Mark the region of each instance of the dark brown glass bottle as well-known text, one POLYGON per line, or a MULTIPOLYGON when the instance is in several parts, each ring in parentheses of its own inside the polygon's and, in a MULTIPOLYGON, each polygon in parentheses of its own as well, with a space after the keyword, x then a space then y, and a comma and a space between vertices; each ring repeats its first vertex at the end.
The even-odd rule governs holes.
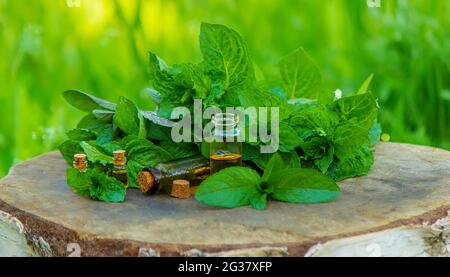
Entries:
POLYGON ((160 191, 167 193, 171 193, 173 181, 179 179, 188 180, 191 185, 198 185, 209 176, 210 172, 209 160, 200 155, 192 157, 180 159, 165 163, 161 163, 151 168, 144 169, 138 176, 138 182, 141 188, 142 192, 149 194, 154 194, 160 191))

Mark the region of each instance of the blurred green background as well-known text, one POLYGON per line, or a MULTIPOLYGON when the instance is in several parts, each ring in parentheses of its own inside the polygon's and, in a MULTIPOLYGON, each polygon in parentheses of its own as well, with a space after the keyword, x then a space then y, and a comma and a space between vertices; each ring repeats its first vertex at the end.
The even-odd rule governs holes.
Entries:
POLYGON ((263 70, 299 46, 303 46, 316 60, 323 71, 327 87, 331 90, 340 89, 345 93, 353 92, 370 73, 375 73, 371 89, 379 99, 381 107, 380 118, 384 133, 389 134, 392 141, 429 145, 450 149, 450 7, 450 1, 409 1, 381 0, 381 8, 369 8, 366 0, 290 1, 258 0, 220 1, 123 0, 0 0, 0 154, 0 177, 6 174, 13 164, 53 149, 64 140, 66 131, 75 126, 82 114, 64 103, 61 92, 67 89, 79 89, 113 101, 121 94, 137 101, 141 108, 153 109, 154 105, 143 91, 147 84, 146 72, 147 50, 153 51, 170 63, 201 60, 198 41, 200 22, 221 23, 236 29, 247 41, 255 63, 263 70))

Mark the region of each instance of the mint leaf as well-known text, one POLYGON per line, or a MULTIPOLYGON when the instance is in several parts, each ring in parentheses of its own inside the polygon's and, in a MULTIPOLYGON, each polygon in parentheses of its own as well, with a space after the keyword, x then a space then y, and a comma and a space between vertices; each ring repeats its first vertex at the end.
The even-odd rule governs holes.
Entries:
POLYGON ((276 153, 274 154, 273 154, 266 167, 263 175, 261 179, 262 182, 267 182, 267 181, 270 177, 272 175, 281 170, 285 168, 285 166, 280 154, 276 153))
POLYGON ((135 104, 130 100, 123 97, 119 97, 119 102, 116 109, 116 113, 114 116, 114 123, 123 131, 128 135, 140 135, 140 126, 141 124, 139 116, 139 112, 135 104))
POLYGON ((137 162, 133 160, 129 161, 128 160, 127 167, 128 171, 127 172, 127 177, 130 188, 140 188, 140 187, 137 181, 137 178, 139 174, 145 167, 145 165, 142 165, 137 162))
POLYGON ((93 184, 89 174, 80 172, 77 168, 68 167, 66 171, 67 173, 67 182, 71 189, 75 192, 83 196, 90 196, 90 188, 93 184))
POLYGON ((115 203, 118 202, 122 202, 125 200, 126 190, 124 186, 121 182, 114 178, 106 175, 99 172, 94 173, 96 174, 91 174, 91 177, 95 185, 90 187, 90 194, 91 198, 100 200, 102 201, 115 203))
POLYGON ((341 194, 340 190, 336 183, 330 178, 313 169, 302 169, 287 169, 279 171, 276 174, 272 175, 268 182, 273 185, 273 192, 270 196, 274 199, 281 201, 296 203, 316 203, 329 201, 335 198, 341 194))
POLYGON ((286 122, 282 121, 279 125, 279 150, 283 152, 288 152, 292 151, 299 146, 302 142, 298 135, 297 134, 294 128, 293 128, 286 122))
POLYGON ((113 128, 112 124, 108 124, 110 125, 106 125, 101 131, 100 130, 96 139, 96 144, 100 146, 103 145, 111 143, 113 140, 113 128))
POLYGON ((94 132, 97 133, 103 130, 106 126, 110 125, 110 124, 101 120, 97 118, 92 114, 87 115, 81 119, 77 126, 77 128, 82 129, 86 129, 94 132))
POLYGON ((82 153, 83 153, 83 149, 80 145, 80 141, 68 140, 58 146, 58 149, 66 162, 68 165, 72 165, 73 159, 75 154, 82 153))
POLYGON ((283 84, 283 88, 286 93, 288 99, 302 98, 315 99, 319 99, 321 90, 321 79, 322 79, 320 71, 313 59, 307 54, 303 48, 300 48, 282 59, 279 63, 279 68, 283 84))
POLYGON ((67 102, 77 109, 88 112, 91 112, 96 109, 104 109, 114 111, 116 107, 114 103, 98 98, 84 92, 76 90, 68 90, 63 92, 63 95, 67 102))
POLYGON ((354 150, 343 157, 336 159, 330 166, 326 174, 335 180, 338 181, 352 177, 366 175, 369 171, 374 161, 373 152, 366 144, 362 147, 354 150))
POLYGON ((88 129, 84 129, 79 128, 66 132, 68 133, 66 133, 69 138, 69 139, 77 141, 84 141, 95 140, 97 136, 96 133, 88 129))
POLYGON ((357 92, 357 94, 363 94, 368 92, 368 89, 373 78, 373 74, 370 74, 368 77, 363 83, 360 87, 357 92))
POLYGON ((89 161, 94 163, 97 162, 105 166, 108 164, 112 164, 113 162, 113 157, 107 155, 103 153, 94 146, 86 142, 81 142, 80 145, 81 146, 89 161))
POLYGON ((197 145, 193 143, 183 143, 185 142, 176 143, 170 140, 166 141, 162 141, 158 146, 162 148, 173 156, 174 159, 178 159, 185 158, 193 156, 200 154, 199 150, 197 145))
POLYGON ((257 172, 249 168, 241 167, 231 167, 222 170, 212 175, 201 183, 195 195, 196 200, 204 204, 228 208, 233 208, 243 206, 250 204, 250 198, 256 194, 258 194, 257 187, 260 181, 260 177, 257 172))
POLYGON ((257 193, 250 196, 250 203, 253 208, 257 210, 263 210, 266 208, 268 195, 267 193, 257 193))
POLYGON ((340 120, 346 121, 352 118, 355 118, 358 125, 361 128, 368 130, 372 127, 373 123, 377 117, 378 105, 374 96, 370 93, 361 94, 342 98, 328 105, 328 107, 338 115, 340 120))
POLYGON ((139 138, 135 136, 128 136, 123 139, 121 143, 124 150, 128 153, 127 157, 129 161, 134 161, 145 167, 150 167, 162 162, 163 162, 175 159, 169 152, 162 148, 145 139, 139 138))
POLYGON ((112 123, 112 120, 115 113, 114 111, 105 110, 99 109, 95 109, 97 110, 93 110, 92 113, 96 118, 104 122, 111 123, 112 123))
POLYGON ((149 52, 149 65, 150 83, 153 89, 157 91, 163 97, 167 97, 174 93, 176 90, 173 79, 167 71, 168 67, 160 58, 153 53, 149 52))
POLYGON ((253 66, 249 56, 246 44, 237 32, 223 25, 215 24, 201 23, 200 40, 200 48, 204 58, 204 63, 207 69, 211 71, 215 75, 217 80, 220 80, 223 84, 223 90, 226 91, 233 87, 238 86, 250 81, 254 81, 255 79, 253 66))
POLYGON ((379 124, 376 120, 373 125, 369 131, 369 137, 370 145, 374 145, 378 142, 380 141, 382 131, 380 123, 379 124))

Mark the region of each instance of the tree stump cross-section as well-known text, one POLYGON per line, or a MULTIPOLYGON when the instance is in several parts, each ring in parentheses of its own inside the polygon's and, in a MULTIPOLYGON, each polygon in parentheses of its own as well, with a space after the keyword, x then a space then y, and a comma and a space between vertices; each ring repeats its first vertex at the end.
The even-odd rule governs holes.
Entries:
POLYGON ((343 192, 342 196, 332 202, 319 204, 294 204, 271 201, 265 211, 256 211, 249 207, 222 209, 205 206, 192 199, 179 200, 165 195, 146 196, 137 190, 128 190, 125 203, 111 204, 91 200, 73 193, 67 185, 65 173, 66 166, 59 153, 55 152, 45 154, 15 166, 0 183, 0 256, 229 256, 447 256, 450 250, 450 220, 448 213, 450 206, 450 152, 429 147, 392 143, 379 143, 376 148, 374 166, 368 176, 350 179, 339 183, 343 192))

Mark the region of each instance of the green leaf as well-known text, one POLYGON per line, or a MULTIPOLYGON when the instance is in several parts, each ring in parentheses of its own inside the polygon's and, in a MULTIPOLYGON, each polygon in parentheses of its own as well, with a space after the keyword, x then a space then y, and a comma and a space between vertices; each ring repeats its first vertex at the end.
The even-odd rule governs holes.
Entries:
POLYGON ((322 173, 326 173, 328 169, 334 160, 334 146, 332 145, 327 145, 322 153, 319 154, 317 159, 313 160, 315 165, 322 173))
POLYGON ((106 126, 111 125, 108 123, 98 119, 92 114, 89 114, 84 117, 83 117, 79 123, 78 122, 77 128, 82 129, 86 129, 94 132, 97 133, 101 132, 106 126))
POLYGON ((300 48, 282 59, 279 63, 279 68, 283 84, 283 88, 287 95, 288 99, 302 98, 315 99, 319 99, 321 91, 321 79, 322 79, 320 71, 313 59, 307 54, 303 48, 300 48))
POLYGON ((98 98, 84 92, 76 90, 68 90, 63 92, 63 95, 67 102, 77 109, 88 112, 91 112, 96 109, 104 109, 114 111, 116 107, 114 103, 98 98))
POLYGON ((341 194, 340 190, 336 183, 330 178, 313 169, 305 169, 286 169, 278 172, 271 177, 268 182, 273 185, 273 192, 270 196, 274 199, 281 201, 296 203, 317 203, 329 201, 335 198, 341 194))
POLYGON ((140 187, 137 181, 138 174, 146 167, 133 160, 130 161, 128 161, 127 166, 128 171, 127 172, 127 177, 130 188, 140 188, 140 187))
POLYGON ((268 195, 267 193, 257 193, 250 196, 250 203, 253 208, 257 210, 263 210, 266 208, 268 195))
POLYGON ((90 190, 90 194, 91 198, 113 203, 122 202, 125 200, 126 190, 123 183, 114 178, 98 172, 94 173, 96 174, 91 174, 91 177, 95 185, 96 186, 91 186, 90 190))
POLYGON ((183 143, 185 142, 176 143, 170 140, 171 141, 165 141, 161 142, 158 146, 162 148, 171 154, 174 158, 175 159, 179 159, 194 156, 200 154, 197 145, 193 143, 183 143))
POLYGON ((141 124, 139 116, 139 112, 136 106, 132 101, 127 99, 124 97, 120 97, 119 102, 116 109, 116 113, 114 116, 114 123, 124 132, 129 135, 136 135, 140 134, 140 126, 141 124))
POLYGON ((368 89, 373 78, 373 74, 370 74, 369 76, 363 83, 360 87, 357 92, 358 95, 361 94, 367 93, 368 91, 368 89))
POLYGON ((59 146, 58 147, 58 148, 60 152, 67 164, 72 165, 73 159, 75 154, 83 153, 83 148, 81 148, 80 143, 79 141, 69 140, 67 140, 59 146))
POLYGON ((243 206, 250 204, 250 198, 256 194, 258 194, 257 187, 260 181, 260 177, 257 172, 249 168, 243 167, 231 167, 222 170, 212 175, 204 181, 202 183, 199 187, 195 195, 196 200, 206 205, 217 206, 227 208, 233 208, 243 206))
POLYGON ((381 138, 381 135, 382 131, 380 123, 379 124, 376 120, 373 125, 369 131, 369 137, 370 145, 372 145, 372 146, 379 142, 381 138))
POLYGON ((98 109, 94 110, 93 109, 92 113, 96 118, 100 120, 108 123, 112 123, 113 117, 115 113, 115 112, 107 110, 103 110, 98 109))
POLYGON ((216 79, 223 81, 223 89, 226 91, 233 87, 241 85, 247 82, 253 82, 255 79, 253 66, 249 56, 246 44, 237 32, 223 25, 215 24, 201 23, 200 40, 200 48, 204 58, 204 63, 207 69, 211 71, 217 77, 216 79))
POLYGON ((96 144, 100 146, 103 145, 111 143, 113 140, 113 128, 112 124, 108 124, 110 125, 105 126, 98 134, 96 141, 96 144))
POLYGON ((377 117, 378 109, 378 105, 374 96, 370 93, 364 93, 366 94, 361 94, 342 98, 328 105, 329 108, 335 112, 336 112, 340 119, 341 120, 348 120, 352 118, 356 118, 356 121, 360 128, 363 128, 368 130, 372 127, 373 123, 377 117))
POLYGON ((275 153, 268 162, 263 175, 261 179, 262 182, 267 182, 267 181, 270 177, 270 176, 283 169, 286 168, 284 163, 281 157, 278 153, 275 153))
POLYGON ((83 196, 90 196, 90 189, 93 184, 89 174, 86 172, 82 173, 77 169, 76 168, 68 167, 66 171, 67 173, 67 183, 73 191, 83 196))
POLYGON ((83 149, 85 154, 86 154, 89 161, 93 162, 97 162, 105 166, 108 164, 112 164, 113 162, 113 157, 107 155, 103 153, 94 146, 90 144, 87 142, 81 142, 80 145, 83 149))
POLYGON ((174 156, 167 151, 161 147, 155 145, 151 142, 145 139, 139 138, 135 136, 129 136, 123 139, 122 144, 123 149, 128 153, 127 157, 129 161, 134 161, 145 167, 150 167, 162 162, 165 162, 174 159, 174 156))
POLYGON ((344 157, 339 158, 334 161, 330 166, 326 174, 335 180, 338 181, 357 176, 361 176, 366 175, 369 171, 374 161, 373 152, 366 144, 364 146, 351 152, 344 157))
POLYGON ((286 122, 280 122, 279 127, 279 150, 283 152, 288 152, 292 151, 300 145, 302 141, 301 140, 294 129, 286 122))
POLYGON ((149 64, 150 84, 154 90, 156 90, 163 98, 168 97, 176 93, 177 89, 176 89, 174 80, 167 70, 168 68, 166 64, 156 55, 153 53, 149 52, 149 64))
POLYGON ((338 122, 338 118, 337 114, 325 106, 323 105, 318 105, 302 110, 293 113, 290 119, 289 125, 296 130, 299 135, 301 139, 306 139, 313 136, 319 136, 323 137, 329 135, 331 135, 334 131, 334 129, 338 122))
POLYGON ((68 133, 66 133, 69 138, 70 139, 76 141, 84 141, 95 140, 97 137, 96 133, 88 129, 82 129, 78 128, 67 132, 68 133))

